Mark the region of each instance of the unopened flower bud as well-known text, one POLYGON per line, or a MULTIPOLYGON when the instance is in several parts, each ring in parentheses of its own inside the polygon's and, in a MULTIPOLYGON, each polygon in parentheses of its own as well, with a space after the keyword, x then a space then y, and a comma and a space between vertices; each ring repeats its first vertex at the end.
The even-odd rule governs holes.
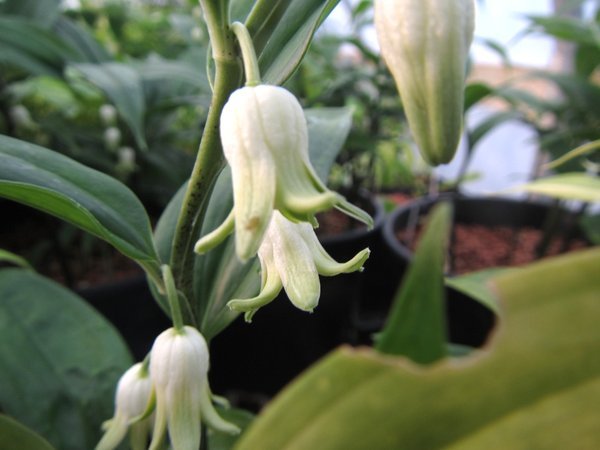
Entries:
POLYGON ((113 105, 109 104, 103 104, 99 109, 99 113, 102 123, 107 127, 115 125, 117 117, 117 110, 113 105))
MULTIPOLYGON (((106 423, 106 432, 96 447, 96 450, 111 450, 117 447, 126 435, 130 426, 133 442, 137 439, 137 443, 144 443, 149 435, 151 424, 148 418, 132 423, 132 421, 143 414, 147 407, 151 398, 152 390, 152 383, 142 363, 137 363, 125 372, 118 382, 115 398, 115 410, 114 417, 106 423)), ((137 450, 141 446, 136 446, 132 441, 132 447, 137 450)))
POLYGON ((452 159, 456 151, 462 131, 465 74, 469 47, 473 38, 474 24, 474 0, 375 0, 375 25, 382 55, 396 82, 413 136, 424 159, 432 165, 447 163, 452 159))

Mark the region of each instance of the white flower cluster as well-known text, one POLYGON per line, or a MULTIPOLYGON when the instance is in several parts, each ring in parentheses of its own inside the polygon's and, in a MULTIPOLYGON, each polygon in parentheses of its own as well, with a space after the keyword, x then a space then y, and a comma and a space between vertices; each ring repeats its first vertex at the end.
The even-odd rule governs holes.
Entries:
POLYGON ((159 335, 156 339, 151 350, 149 366, 142 363, 136 364, 124 373, 118 384, 115 399, 115 412, 113 418, 105 423, 106 431, 95 450, 111 450, 117 447, 129 432, 131 450, 155 450, 164 448, 167 438, 173 450, 196 450, 200 447, 201 433, 201 420, 211 428, 231 434, 239 433, 238 427, 222 419, 214 408, 207 378, 209 363, 209 351, 204 337, 193 327, 185 326, 180 330, 170 328, 159 335))
POLYGON ((262 269, 262 287, 258 297, 243 300, 237 299, 229 302, 229 308, 238 311, 245 311, 247 321, 258 308, 273 300, 283 287, 293 304, 302 310, 311 311, 317 306, 320 290, 318 275, 332 275, 359 270, 370 254, 367 248, 346 263, 340 264, 333 260, 320 245, 313 229, 317 224, 315 214, 334 207, 372 227, 372 218, 365 212, 350 203, 339 194, 328 189, 319 178, 309 160, 307 124, 303 111, 297 99, 286 89, 270 85, 241 87, 231 95, 221 114, 220 133, 224 154, 231 168, 233 184, 234 208, 222 225, 199 240, 195 247, 196 253, 204 253, 218 244, 235 231, 236 253, 242 262, 258 254, 262 269))

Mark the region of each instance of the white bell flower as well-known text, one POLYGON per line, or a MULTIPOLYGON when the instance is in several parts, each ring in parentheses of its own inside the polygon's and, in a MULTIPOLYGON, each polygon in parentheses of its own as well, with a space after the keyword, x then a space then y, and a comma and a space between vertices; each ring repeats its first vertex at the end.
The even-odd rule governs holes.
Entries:
POLYGON ((182 329, 170 328, 160 334, 155 340, 150 355, 150 375, 155 392, 156 404, 156 416, 150 450, 161 449, 168 434, 172 450, 196 450, 200 447, 201 433, 201 417, 209 426, 228 433, 235 434, 239 432, 238 427, 223 420, 213 408, 207 377, 209 366, 209 354, 205 339, 195 328, 185 325, 182 329))
POLYGON ((319 178, 309 160, 307 123, 302 108, 293 94, 281 87, 269 85, 245 86, 233 92, 224 108, 221 116, 220 131, 224 154, 231 168, 234 199, 233 211, 221 226, 198 241, 195 248, 196 252, 203 253, 218 244, 235 229, 236 251, 240 260, 245 261, 254 256, 260 246, 274 210, 278 210, 289 219, 295 222, 309 222, 316 226, 315 213, 334 207, 372 227, 372 218, 365 212, 346 201, 344 197, 328 189, 319 178))
POLYGON ((279 212, 275 211, 258 252, 261 268, 261 290, 257 297, 246 299, 234 299, 227 304, 233 310, 245 313, 246 320, 250 321, 254 313, 261 307, 272 301, 283 288, 291 302, 299 309, 311 312, 317 306, 320 295, 320 286, 319 275, 330 276, 361 270, 370 253, 368 248, 361 251, 350 260, 344 263, 338 263, 327 253, 318 240, 313 228, 307 223, 294 223, 287 219, 279 212))
POLYGON ((152 417, 141 417, 144 413, 150 402, 152 394, 152 384, 146 367, 141 363, 137 363, 127 370, 120 379, 117 385, 115 400, 115 410, 114 417, 105 423, 106 431, 95 450, 113 450, 124 439, 129 429, 131 441, 131 449, 136 450, 141 450, 145 448, 150 433, 152 417))

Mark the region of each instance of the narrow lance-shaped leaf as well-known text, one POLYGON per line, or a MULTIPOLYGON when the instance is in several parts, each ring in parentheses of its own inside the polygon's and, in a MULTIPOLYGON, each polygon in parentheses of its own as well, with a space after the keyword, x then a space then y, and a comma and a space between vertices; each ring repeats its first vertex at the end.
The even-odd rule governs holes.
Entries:
POLYGON ((566 200, 578 200, 588 202, 600 202, 600 177, 577 172, 575 173, 567 173, 538 179, 526 184, 515 187, 512 191, 523 191, 535 194, 539 194, 566 200))
POLYGON ((424 234, 419 243, 413 259, 394 301, 386 325, 376 340, 376 349, 384 353, 407 356, 418 363, 430 363, 446 356, 446 334, 444 314, 444 264, 449 237, 452 214, 452 206, 448 203, 439 203, 430 213, 424 234))
POLYGON ((135 69, 123 63, 108 62, 99 64, 78 64, 71 66, 81 73, 92 83, 101 89, 114 104, 122 118, 131 130, 139 147, 143 150, 147 149, 144 131, 144 119, 146 111, 146 105, 141 78, 135 69))
POLYGON ((71 223, 109 242, 126 255, 142 263, 151 263, 157 260, 152 237, 149 219, 143 206, 134 194, 124 185, 111 177, 82 165, 64 156, 45 148, 4 136, 0 136, 0 196, 37 208, 71 223))

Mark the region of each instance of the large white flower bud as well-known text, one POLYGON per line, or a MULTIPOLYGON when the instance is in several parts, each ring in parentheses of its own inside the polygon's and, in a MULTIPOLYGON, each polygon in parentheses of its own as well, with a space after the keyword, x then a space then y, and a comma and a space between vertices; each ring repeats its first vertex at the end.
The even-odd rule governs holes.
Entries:
POLYGON ((412 133, 422 155, 427 162, 433 165, 448 163, 454 156, 462 131, 465 74, 469 47, 473 38, 474 26, 474 0, 375 0, 375 25, 382 55, 396 82, 412 133))

